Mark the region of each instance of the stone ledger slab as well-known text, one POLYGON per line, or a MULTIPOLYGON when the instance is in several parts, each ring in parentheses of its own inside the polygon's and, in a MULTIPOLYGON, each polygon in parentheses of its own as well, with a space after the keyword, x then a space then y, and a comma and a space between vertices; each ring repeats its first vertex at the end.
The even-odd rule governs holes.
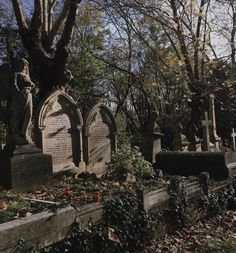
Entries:
POLYGON ((160 169, 164 172, 170 175, 175 175, 188 176, 192 175, 197 176, 202 172, 208 172, 211 178, 219 180, 234 176, 236 173, 236 152, 171 152, 161 152, 157 154, 156 158, 156 162, 155 169, 160 169))

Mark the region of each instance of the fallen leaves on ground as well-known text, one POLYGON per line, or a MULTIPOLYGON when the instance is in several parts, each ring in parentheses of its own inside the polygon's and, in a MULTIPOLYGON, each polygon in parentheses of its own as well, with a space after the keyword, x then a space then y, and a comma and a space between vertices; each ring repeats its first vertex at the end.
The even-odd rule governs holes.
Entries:
POLYGON ((159 241, 155 242, 150 246, 146 247, 143 251, 138 253, 236 253, 236 211, 228 211, 223 214, 217 216, 207 221, 200 221, 196 224, 178 231, 171 235, 167 236, 163 239, 159 241))

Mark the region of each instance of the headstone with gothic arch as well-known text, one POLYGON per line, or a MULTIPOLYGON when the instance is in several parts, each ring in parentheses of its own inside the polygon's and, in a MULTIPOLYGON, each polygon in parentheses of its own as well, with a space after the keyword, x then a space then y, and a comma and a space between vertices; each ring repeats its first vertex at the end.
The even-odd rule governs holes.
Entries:
POLYGON ((89 111, 86 117, 84 127, 84 157, 87 167, 87 171, 95 173, 99 175, 103 174, 107 167, 107 163, 110 162, 111 156, 111 152, 116 150, 117 141, 116 138, 117 127, 114 115, 108 107, 101 103, 98 103, 89 111))

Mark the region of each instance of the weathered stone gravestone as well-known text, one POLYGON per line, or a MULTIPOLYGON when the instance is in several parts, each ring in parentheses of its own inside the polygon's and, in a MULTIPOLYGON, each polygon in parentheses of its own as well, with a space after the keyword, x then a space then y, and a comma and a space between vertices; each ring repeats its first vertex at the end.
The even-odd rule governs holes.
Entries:
POLYGON ((116 136, 117 128, 115 119, 110 109, 103 104, 99 103, 92 108, 88 113, 85 120, 84 129, 84 156, 87 167, 87 171, 95 173, 100 176, 107 168, 107 163, 110 162, 111 156, 111 152, 116 150, 116 136))
POLYGON ((187 138, 183 133, 183 127, 181 123, 179 121, 176 125, 175 132, 174 131, 173 146, 173 150, 176 151, 188 151, 188 145, 190 144, 187 139, 187 138))
POLYGON ((153 163, 153 165, 156 161, 156 154, 160 152, 161 150, 161 138, 163 135, 160 131, 160 129, 157 123, 156 123, 158 115, 156 114, 158 113, 153 113, 153 116, 152 114, 151 119, 145 133, 143 133, 142 153, 145 159, 151 163, 153 163))
POLYGON ((81 114, 76 104, 72 98, 65 93, 60 91, 54 91, 41 103, 37 111, 35 126, 35 133, 36 145, 43 150, 43 153, 52 155, 53 167, 53 174, 67 170, 75 170, 78 172, 84 170, 84 165, 82 151, 82 126, 83 122, 81 114))

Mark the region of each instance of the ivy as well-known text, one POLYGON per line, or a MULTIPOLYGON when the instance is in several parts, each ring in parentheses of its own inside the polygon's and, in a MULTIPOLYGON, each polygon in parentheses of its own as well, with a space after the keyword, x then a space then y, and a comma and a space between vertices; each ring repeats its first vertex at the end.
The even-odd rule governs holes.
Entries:
POLYGON ((104 213, 104 217, 99 224, 90 224, 89 228, 83 229, 81 228, 79 220, 75 222, 67 238, 61 242, 41 250, 40 253, 55 253, 59 252, 78 253, 76 252, 85 253, 102 253, 106 252, 113 253, 123 253, 126 251, 132 251, 143 245, 151 239, 154 234, 154 223, 151 217, 144 211, 138 194, 132 191, 124 191, 120 196, 120 197, 107 202, 104 213))
POLYGON ((122 253, 126 250, 131 250, 143 245, 151 239, 154 232, 154 222, 151 217, 143 210, 143 207, 139 197, 135 192, 128 191, 121 194, 120 198, 112 200, 106 207, 105 216, 105 222, 107 226, 112 228, 116 233, 120 242, 119 246, 122 253))
POLYGON ((170 183, 167 190, 170 197, 169 202, 168 211, 167 209, 167 214, 172 222, 171 223, 176 226, 177 229, 183 227, 188 222, 189 218, 188 198, 186 189, 182 179, 181 176, 175 176, 171 178, 170 183))
POLYGON ((199 175, 199 183, 201 187, 201 204, 206 213, 206 218, 208 218, 215 215, 223 212, 231 207, 235 208, 236 198, 236 189, 235 185, 236 180, 233 180, 231 185, 227 187, 224 187, 221 191, 217 192, 213 192, 209 187, 209 174, 205 172, 204 172, 199 175))
MULTIPOLYGON (((79 218, 75 221, 66 239, 56 244, 38 251, 34 249, 26 251, 21 250, 22 253, 34 253, 38 252, 43 253, 57 253, 61 252, 76 253, 102 253, 106 252, 113 253, 136 252, 140 248, 151 241, 155 235, 155 224, 164 216, 156 215, 150 215, 145 212, 143 208, 143 204, 139 195, 139 191, 124 190, 120 195, 119 198, 115 198, 106 202, 104 209, 104 218, 97 224, 90 223, 88 227, 84 229, 81 226, 79 218)), ((178 229, 186 225, 189 220, 189 208, 188 197, 184 183, 180 176, 175 176, 171 178, 168 188, 168 193, 170 197, 168 209, 164 213, 171 220, 171 225, 178 229)), ((236 180, 229 186, 217 193, 213 193, 209 187, 209 175, 203 172, 199 177, 199 183, 201 187, 202 196, 201 200, 202 206, 208 216, 215 214, 229 207, 230 203, 235 205, 235 200, 236 180)), ((22 249, 23 243, 19 244, 22 249)))

